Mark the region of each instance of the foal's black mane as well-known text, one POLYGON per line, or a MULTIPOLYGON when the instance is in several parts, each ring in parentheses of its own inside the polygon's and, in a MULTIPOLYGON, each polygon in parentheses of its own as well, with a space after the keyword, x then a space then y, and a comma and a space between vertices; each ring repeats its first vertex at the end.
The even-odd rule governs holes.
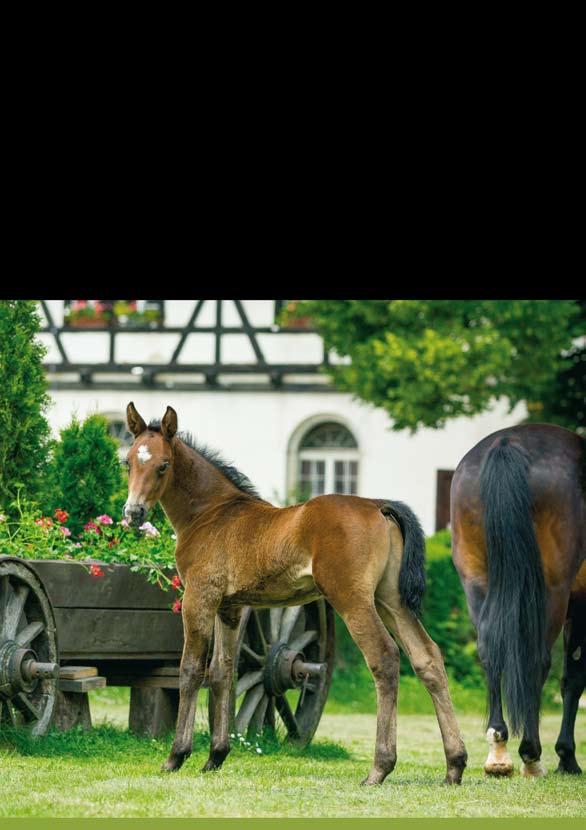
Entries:
MULTIPOLYGON (((257 499, 261 499, 260 495, 248 477, 234 466, 228 464, 218 451, 202 444, 198 444, 189 432, 179 432, 175 435, 192 449, 208 461, 233 484, 240 490, 250 496, 257 499)), ((157 419, 149 423, 147 429, 156 432, 161 433, 161 421, 157 419)))

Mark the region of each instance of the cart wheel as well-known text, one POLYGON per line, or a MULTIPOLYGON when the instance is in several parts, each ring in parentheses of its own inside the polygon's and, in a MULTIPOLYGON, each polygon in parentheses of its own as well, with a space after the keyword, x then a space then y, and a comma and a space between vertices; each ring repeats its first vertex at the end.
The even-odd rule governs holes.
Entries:
POLYGON ((17 727, 26 725, 34 736, 44 735, 48 730, 55 706, 59 668, 59 661, 55 621, 51 605, 41 581, 31 568, 16 559, 0 560, 0 722, 17 727))
POLYGON ((304 747, 310 742, 317 728, 328 695, 334 663, 335 635, 334 611, 325 600, 320 599, 304 605, 270 609, 245 608, 242 615, 236 657, 236 678, 234 732, 250 736, 261 733, 268 726, 278 737, 304 747))

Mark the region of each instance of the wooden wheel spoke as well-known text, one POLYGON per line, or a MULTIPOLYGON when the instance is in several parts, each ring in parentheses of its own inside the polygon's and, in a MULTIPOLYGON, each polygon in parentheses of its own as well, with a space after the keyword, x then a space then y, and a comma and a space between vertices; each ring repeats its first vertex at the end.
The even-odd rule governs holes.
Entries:
POLYGON ((28 721, 33 720, 40 720, 41 714, 37 708, 23 692, 19 692, 12 700, 12 701, 28 721))
POLYGON ((43 621, 35 621, 30 623, 25 627, 16 635, 15 639, 18 644, 22 646, 28 646, 45 628, 43 621))
POLYGON ((257 609, 252 609, 252 615, 254 619, 259 638, 261 642, 263 650, 265 654, 268 652, 268 647, 264 631, 262 626, 262 622, 260 618, 259 613, 257 609))
POLYGON ((273 643, 277 642, 279 640, 281 619, 283 615, 283 608, 270 608, 270 642, 273 643))
POLYGON ((269 695, 265 692, 256 707, 249 725, 249 731, 260 734, 262 733, 269 700, 269 695))
POLYGON ((244 692, 255 686, 261 682, 264 674, 263 670, 258 670, 260 671, 249 672, 241 677, 237 682, 236 691, 236 697, 238 697, 244 692))
POLYGON ((310 644, 318 639, 318 632, 315 630, 309 630, 304 632, 294 639, 289 645, 290 650, 302 651, 310 644))
POLYGON ((298 724, 287 699, 284 695, 275 697, 275 705, 284 723, 290 738, 299 738, 300 736, 298 724))
POLYGON ((9 584, 9 578, 7 573, 0 578, 0 630, 1 630, 9 598, 10 587, 9 584))
POLYGON ((17 721, 15 712, 9 701, 4 701, 0 710, 0 721, 3 721, 2 713, 4 710, 7 714, 7 723, 15 728, 17 725, 17 721))
POLYGON ((241 647, 243 652, 255 662, 259 665, 264 665, 266 661, 264 656, 257 654, 247 643, 242 643, 241 647))
POLYGON ((264 687, 261 683, 247 691, 242 704, 236 718, 235 726, 237 733, 244 735, 247 730, 256 708, 261 699, 265 693, 264 687))
POLYGON ((294 628, 303 609, 303 606, 294 606, 286 608, 282 616, 279 635, 279 639, 288 642, 294 628))
POLYGON ((5 635, 12 639, 15 635, 31 588, 26 585, 21 583, 10 593, 5 613, 4 631, 5 635))

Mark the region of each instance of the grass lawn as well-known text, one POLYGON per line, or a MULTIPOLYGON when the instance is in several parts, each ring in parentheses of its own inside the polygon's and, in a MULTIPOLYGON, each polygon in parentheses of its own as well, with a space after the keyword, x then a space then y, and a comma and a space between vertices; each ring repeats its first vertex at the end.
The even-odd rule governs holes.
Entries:
MULTIPOLYGON (((409 713, 427 703, 426 695, 415 678, 401 678, 398 726, 398 761, 396 769, 381 788, 363 788, 358 783, 368 771, 374 748, 375 718, 372 714, 343 711, 340 700, 329 701, 313 744, 303 753, 266 746, 262 756, 237 746, 219 773, 201 775, 199 771, 207 756, 204 692, 197 710, 195 751, 179 773, 168 775, 158 771, 169 750, 171 737, 158 741, 135 738, 126 731, 128 690, 107 689, 92 693, 92 715, 97 727, 90 733, 55 734, 33 743, 23 738, 5 738, 0 744, 0 816, 486 816, 581 816, 585 814, 586 779, 554 774, 557 762, 553 747, 559 729, 561 712, 546 712, 542 717, 541 736, 548 775, 542 780, 524 780, 517 774, 510 780, 486 779, 481 768, 488 752, 483 735, 484 696, 452 686, 458 717, 470 757, 462 787, 445 787, 442 783, 445 767, 440 735, 434 715, 409 713)), ((578 757, 586 766, 586 741, 579 741, 578 757)), ((516 740, 509 745, 516 761, 517 744, 516 740)), ((578 713, 579 728, 583 714, 578 713)))

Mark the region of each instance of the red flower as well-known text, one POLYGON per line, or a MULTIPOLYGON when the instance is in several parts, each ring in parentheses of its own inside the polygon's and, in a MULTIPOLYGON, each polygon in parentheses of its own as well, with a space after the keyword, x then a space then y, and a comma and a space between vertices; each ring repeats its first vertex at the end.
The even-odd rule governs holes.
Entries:
POLYGON ((35 524, 42 527, 47 530, 53 525, 53 520, 49 517, 43 517, 35 520, 35 524))
POLYGON ((182 603, 181 599, 177 599, 173 604, 172 609, 173 612, 177 614, 181 613, 182 603))
POLYGON ((96 565, 91 565, 90 568, 90 573, 92 577, 101 577, 105 575, 100 566, 96 565))
POLYGON ((181 580, 179 576, 175 575, 171 581, 172 587, 177 590, 181 587, 181 580))
POLYGON ((100 528, 95 523, 90 521, 85 525, 84 526, 84 530, 87 532, 93 532, 97 534, 101 533, 100 532, 100 528))
POLYGON ((54 515, 57 520, 62 524, 63 524, 68 520, 69 516, 69 514, 65 511, 58 507, 55 511, 54 515))

